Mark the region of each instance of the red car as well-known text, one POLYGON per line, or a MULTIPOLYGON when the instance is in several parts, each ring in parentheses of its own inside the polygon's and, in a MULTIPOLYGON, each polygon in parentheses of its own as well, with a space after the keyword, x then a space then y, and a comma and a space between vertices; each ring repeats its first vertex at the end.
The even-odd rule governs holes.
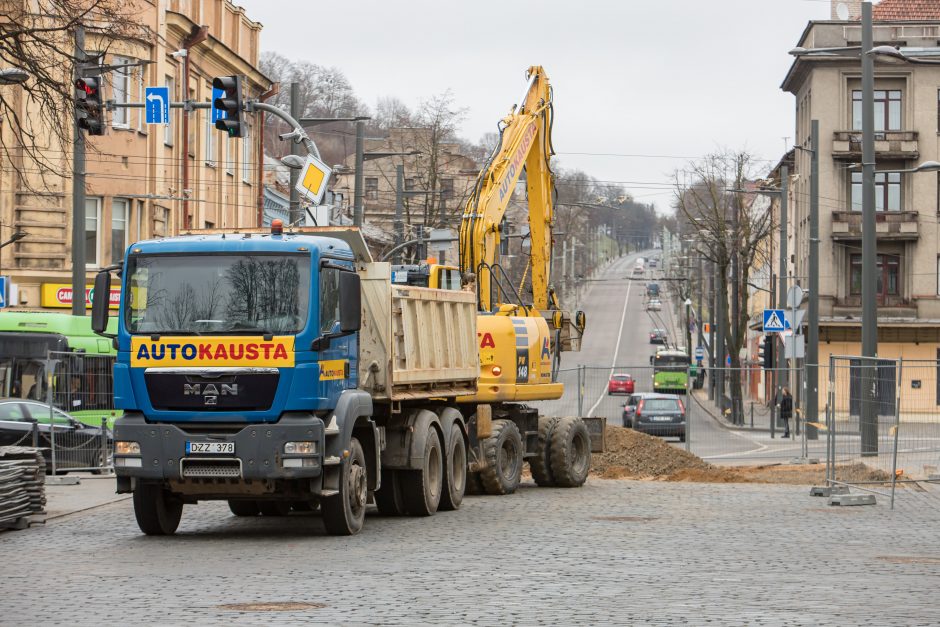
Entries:
POLYGON ((635 384, 634 380, 630 374, 615 374, 610 377, 608 388, 608 395, 621 394, 633 394, 635 389, 635 384))

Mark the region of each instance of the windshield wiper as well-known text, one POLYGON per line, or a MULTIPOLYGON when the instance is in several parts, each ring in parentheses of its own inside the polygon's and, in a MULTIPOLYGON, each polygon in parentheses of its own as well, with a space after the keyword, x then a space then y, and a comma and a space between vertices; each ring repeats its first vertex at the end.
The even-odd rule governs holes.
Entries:
POLYGON ((163 330, 156 332, 149 332, 137 331, 136 334, 141 335, 149 335, 153 341, 159 340, 161 336, 173 336, 177 335, 182 336, 200 336, 204 334, 203 332, 192 330, 163 330))
POLYGON ((222 333, 231 334, 262 334, 266 339, 273 338, 273 332, 267 329, 255 326, 252 326, 246 323, 234 323, 232 326, 221 331, 222 333))

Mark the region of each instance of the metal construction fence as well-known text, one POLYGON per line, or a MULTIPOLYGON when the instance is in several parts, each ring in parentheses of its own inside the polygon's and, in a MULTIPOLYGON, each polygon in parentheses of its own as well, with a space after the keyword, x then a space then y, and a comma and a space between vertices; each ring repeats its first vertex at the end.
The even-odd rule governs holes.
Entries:
POLYGON ((864 358, 856 356, 832 356, 829 363, 825 431, 827 435, 826 478, 829 486, 846 486, 888 497, 893 508, 896 502, 919 505, 928 500, 933 507, 940 506, 940 381, 937 376, 940 361, 864 358))

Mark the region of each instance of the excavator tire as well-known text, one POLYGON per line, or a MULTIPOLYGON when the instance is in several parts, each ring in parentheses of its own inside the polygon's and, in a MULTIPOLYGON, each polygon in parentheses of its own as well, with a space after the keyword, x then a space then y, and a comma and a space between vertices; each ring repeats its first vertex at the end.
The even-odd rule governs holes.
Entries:
POLYGON ((523 444, 521 435, 515 423, 510 420, 501 419, 492 421, 492 435, 483 442, 483 451, 486 464, 485 468, 479 472, 484 490, 487 494, 499 495, 510 494, 517 489, 521 481, 521 473, 523 465, 523 444))
POLYGON ((561 418, 556 416, 539 416, 537 446, 534 457, 529 458, 530 471, 537 485, 541 487, 552 487, 556 485, 551 468, 551 460, 550 456, 551 450, 552 435, 561 418))
POLYGON ((585 483, 590 469, 591 455, 591 444, 590 435, 584 422, 579 417, 565 417, 560 420, 552 434, 550 451, 551 469, 556 485, 563 487, 579 487, 585 483))

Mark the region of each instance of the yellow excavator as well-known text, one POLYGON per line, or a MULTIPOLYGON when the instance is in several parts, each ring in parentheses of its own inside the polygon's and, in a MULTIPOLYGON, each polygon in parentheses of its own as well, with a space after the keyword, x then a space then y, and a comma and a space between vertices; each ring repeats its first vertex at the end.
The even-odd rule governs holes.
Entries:
POLYGON ((493 493, 513 492, 519 478, 513 471, 525 458, 538 485, 580 486, 588 475, 591 447, 590 433, 582 418, 538 417, 538 411, 520 402, 559 399, 565 388, 554 378, 561 351, 579 350, 585 324, 584 313, 571 314, 560 307, 551 282, 554 175, 550 167, 553 112, 552 89, 543 67, 531 66, 527 73, 527 88, 522 99, 501 122, 499 141, 480 173, 465 208, 459 233, 460 271, 476 291, 478 303, 477 331, 480 356, 480 374, 477 394, 459 398, 457 402, 477 405, 475 414, 477 442, 472 442, 469 489, 493 493), (516 186, 524 171, 531 255, 525 273, 531 276, 531 300, 516 290, 499 260, 501 227, 516 186))

